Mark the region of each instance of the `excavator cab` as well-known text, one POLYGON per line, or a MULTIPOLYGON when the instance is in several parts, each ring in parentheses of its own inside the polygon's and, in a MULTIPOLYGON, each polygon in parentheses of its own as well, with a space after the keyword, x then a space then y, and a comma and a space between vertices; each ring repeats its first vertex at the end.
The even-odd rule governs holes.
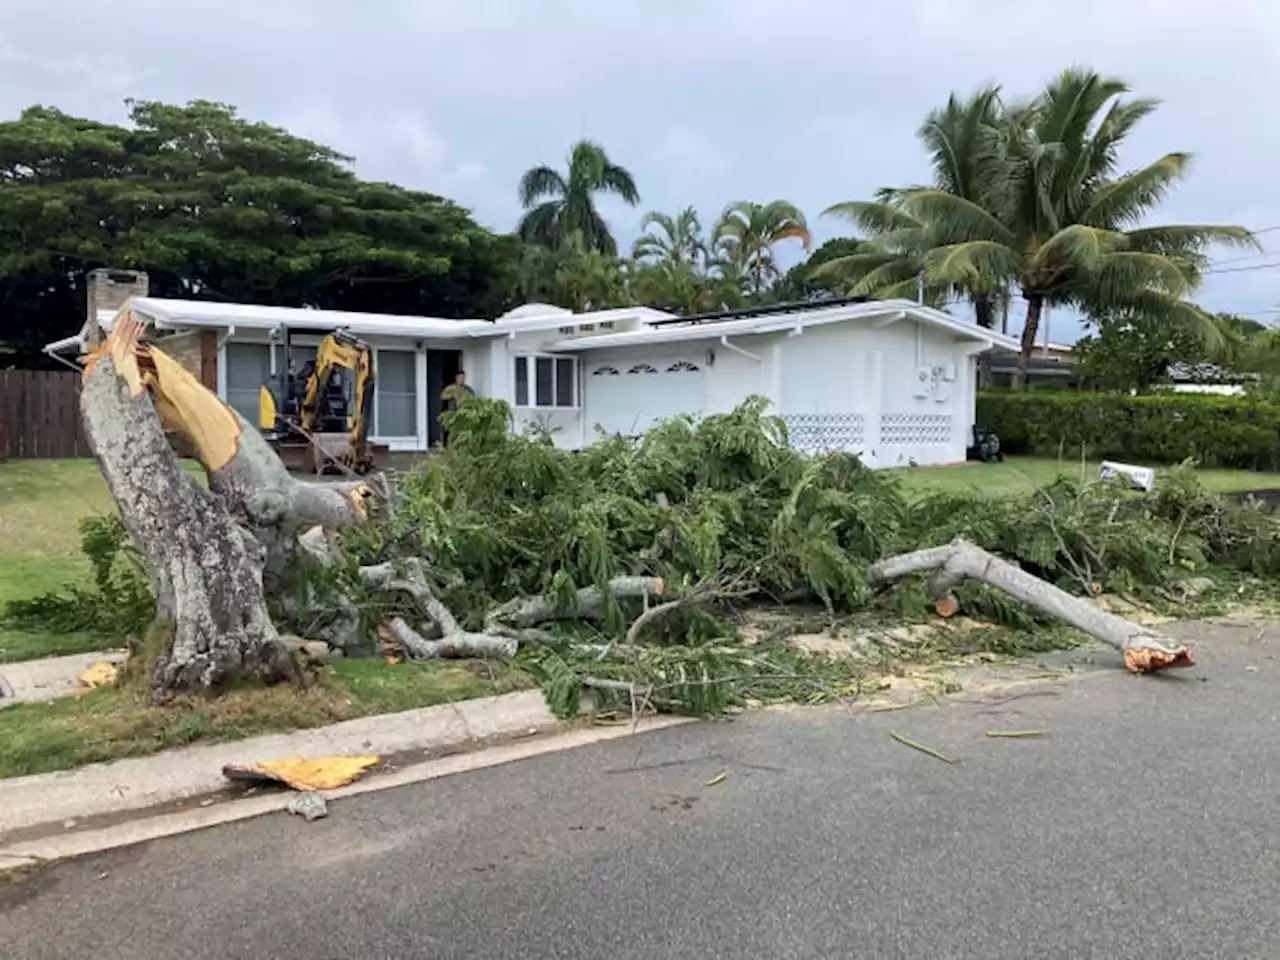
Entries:
MULTIPOLYGON (((342 329, 327 334, 317 347, 315 361, 309 361, 298 371, 288 369, 271 377, 259 390, 259 427, 288 465, 318 472, 334 466, 363 474, 373 468, 373 452, 367 438, 367 422, 372 410, 374 378, 371 347, 362 340, 342 329)), ((290 335, 287 329, 282 332, 285 357, 290 357, 290 335)))

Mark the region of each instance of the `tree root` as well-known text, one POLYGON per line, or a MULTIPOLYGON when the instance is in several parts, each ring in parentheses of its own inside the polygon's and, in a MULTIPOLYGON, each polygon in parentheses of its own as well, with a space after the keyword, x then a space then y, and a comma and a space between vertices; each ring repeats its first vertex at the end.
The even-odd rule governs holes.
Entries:
POLYGON ((1191 654, 1180 641, 1099 609, 1090 603, 1030 574, 963 539, 958 539, 949 544, 888 558, 872 566, 869 575, 874 584, 885 584, 916 573, 932 572, 929 588, 941 615, 949 616, 959 608, 951 592, 962 580, 971 579, 983 582, 1111 646, 1122 653, 1127 668, 1134 673, 1146 673, 1166 668, 1191 666, 1195 663, 1191 654))

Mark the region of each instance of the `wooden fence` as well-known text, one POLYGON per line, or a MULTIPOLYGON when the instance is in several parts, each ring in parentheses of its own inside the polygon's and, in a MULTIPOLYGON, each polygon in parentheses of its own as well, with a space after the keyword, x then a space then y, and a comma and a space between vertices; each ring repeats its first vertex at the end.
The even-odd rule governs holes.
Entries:
POLYGON ((91 456, 79 410, 80 376, 77 372, 9 370, 0 370, 0 461, 11 458, 70 458, 91 456))

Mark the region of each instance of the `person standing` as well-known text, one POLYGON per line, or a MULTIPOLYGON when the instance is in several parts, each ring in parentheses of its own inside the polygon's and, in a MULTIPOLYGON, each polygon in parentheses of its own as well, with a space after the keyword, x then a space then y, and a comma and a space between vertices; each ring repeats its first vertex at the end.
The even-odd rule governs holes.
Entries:
MULTIPOLYGON (((442 407, 441 416, 446 413, 455 412, 461 403, 467 398, 475 396, 474 391, 467 385, 465 371, 460 369, 455 375, 452 383, 445 387, 441 394, 442 407)), ((442 421, 442 432, 443 442, 447 447, 449 440, 449 434, 442 421)))

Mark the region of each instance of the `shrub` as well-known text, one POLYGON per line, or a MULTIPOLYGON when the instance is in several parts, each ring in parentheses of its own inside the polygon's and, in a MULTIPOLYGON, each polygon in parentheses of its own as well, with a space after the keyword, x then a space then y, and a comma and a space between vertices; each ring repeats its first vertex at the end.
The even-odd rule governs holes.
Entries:
POLYGON ((978 396, 977 422, 997 433, 1006 452, 1033 454, 1064 452, 1069 458, 1081 454, 1145 463, 1171 464, 1193 459, 1202 465, 1262 470, 1280 470, 1280 404, 1254 398, 1172 393, 1132 396, 1126 394, 1035 390, 1026 392, 983 391, 978 396))

